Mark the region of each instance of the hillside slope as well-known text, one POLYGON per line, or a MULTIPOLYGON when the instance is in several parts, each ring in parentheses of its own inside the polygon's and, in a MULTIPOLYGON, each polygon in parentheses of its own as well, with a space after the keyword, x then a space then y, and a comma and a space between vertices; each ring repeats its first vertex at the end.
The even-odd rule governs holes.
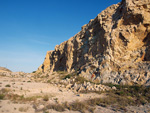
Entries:
POLYGON ((0 67, 0 72, 12 72, 10 70, 4 67, 0 67))
POLYGON ((37 72, 44 72, 49 71, 51 72, 60 70, 70 72, 78 71, 78 74, 88 79, 92 79, 93 81, 97 81, 101 83, 107 83, 132 84, 136 83, 141 84, 145 84, 149 81, 150 73, 150 45, 149 47, 150 39, 150 0, 122 0, 122 2, 115 5, 109 7, 103 11, 94 19, 90 20, 90 22, 82 27, 82 30, 74 36, 59 45, 56 45, 55 50, 47 52, 46 57, 43 64, 38 68, 37 72))

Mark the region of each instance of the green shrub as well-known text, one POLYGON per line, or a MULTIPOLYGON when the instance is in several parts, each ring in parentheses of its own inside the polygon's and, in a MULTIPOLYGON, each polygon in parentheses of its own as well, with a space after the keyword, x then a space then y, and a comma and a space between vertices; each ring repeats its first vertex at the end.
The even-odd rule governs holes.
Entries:
POLYGON ((84 81, 88 82, 89 81, 84 78, 85 77, 78 76, 77 76, 75 80, 75 82, 83 84, 81 83, 84 83, 84 81))
POLYGON ((31 72, 34 73, 36 73, 36 71, 31 72))
POLYGON ((57 73, 62 74, 66 74, 66 72, 64 71, 57 71, 57 73))
POLYGON ((4 94, 0 94, 0 100, 4 99, 5 95, 4 94))
POLYGON ((48 101, 49 99, 48 95, 45 95, 43 98, 44 101, 48 101))
POLYGON ((62 79, 70 78, 71 78, 71 76, 73 75, 69 74, 67 75, 62 79))
POLYGON ((47 83, 51 83, 51 80, 47 80, 47 83))
POLYGON ((4 86, 6 87, 10 87, 12 86, 8 84, 6 85, 4 86))

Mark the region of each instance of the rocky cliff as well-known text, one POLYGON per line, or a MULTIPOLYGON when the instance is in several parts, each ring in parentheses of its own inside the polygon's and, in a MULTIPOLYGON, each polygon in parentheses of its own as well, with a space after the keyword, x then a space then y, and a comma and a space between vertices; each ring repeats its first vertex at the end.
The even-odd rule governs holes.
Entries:
POLYGON ((150 0, 122 0, 121 3, 116 4, 109 7, 103 11, 94 19, 90 20, 88 24, 82 26, 82 30, 74 36, 68 40, 56 46, 54 51, 48 51, 45 59, 43 64, 39 67, 37 71, 45 72, 47 71, 51 72, 60 70, 63 71, 72 72, 77 71, 79 75, 83 76, 88 79, 102 83, 111 82, 109 83, 130 84, 135 84, 133 83, 143 84, 147 83, 150 79, 150 44, 149 46, 150 40, 150 0))

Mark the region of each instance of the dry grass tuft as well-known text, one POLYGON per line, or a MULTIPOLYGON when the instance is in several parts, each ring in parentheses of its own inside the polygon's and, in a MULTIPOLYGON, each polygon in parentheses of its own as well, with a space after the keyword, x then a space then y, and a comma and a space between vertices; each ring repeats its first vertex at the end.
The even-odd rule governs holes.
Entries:
POLYGON ((49 96, 47 95, 46 94, 43 98, 44 101, 48 101, 49 100, 49 96))
POLYGON ((19 110, 21 112, 27 112, 29 108, 27 107, 20 107, 19 110))
POLYGON ((65 111, 65 106, 64 106, 61 104, 55 104, 57 105, 54 104, 50 104, 46 106, 46 109, 53 109, 57 111, 61 112, 65 111))

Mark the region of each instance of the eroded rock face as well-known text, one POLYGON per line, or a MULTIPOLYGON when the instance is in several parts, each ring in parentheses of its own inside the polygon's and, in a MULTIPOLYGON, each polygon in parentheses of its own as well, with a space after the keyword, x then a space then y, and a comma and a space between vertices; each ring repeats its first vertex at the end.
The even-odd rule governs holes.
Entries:
POLYGON ((122 0, 122 2, 111 6, 106 9, 99 14, 96 18, 92 20, 87 24, 83 26, 81 31, 72 37, 68 40, 56 46, 54 51, 47 52, 47 54, 44 63, 39 67, 38 71, 43 71, 41 72, 49 71, 51 72, 60 70, 69 72, 78 71, 80 75, 88 79, 92 79, 93 81, 97 81, 101 83, 112 83, 131 84, 136 83, 140 84, 144 84, 149 81, 150 75, 150 45, 149 47, 150 39, 150 0, 122 0))

